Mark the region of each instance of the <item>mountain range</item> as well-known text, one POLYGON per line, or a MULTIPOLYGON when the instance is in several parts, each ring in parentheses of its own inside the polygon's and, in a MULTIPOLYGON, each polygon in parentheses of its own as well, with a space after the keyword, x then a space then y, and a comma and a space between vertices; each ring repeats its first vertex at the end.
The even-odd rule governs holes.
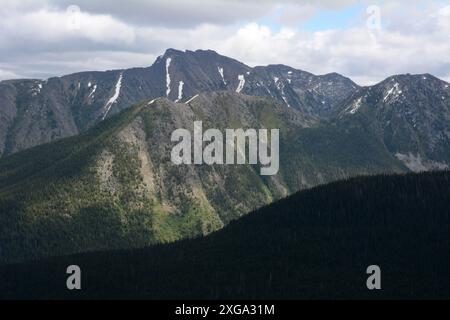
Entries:
POLYGON ((450 93, 449 84, 430 75, 396 75, 374 86, 362 87, 336 73, 319 76, 281 65, 254 68, 211 51, 180 51, 169 49, 149 67, 102 72, 86 72, 45 80, 10 80, 0 82, 0 244, 0 264, 88 251, 137 247, 206 235, 256 209, 301 190, 353 176, 448 169, 450 162, 450 93), (177 166, 170 161, 171 133, 178 128, 192 129, 195 120, 203 121, 204 128, 280 128, 280 171, 276 176, 260 177, 258 165, 213 165, 177 166))
POLYGON ((436 117, 441 119, 437 129, 441 135, 448 136, 441 124, 448 120, 448 102, 450 89, 447 83, 428 75, 405 75, 392 77, 373 87, 360 87, 349 79, 336 73, 319 76, 283 65, 272 65, 252 68, 238 61, 218 54, 212 50, 182 51, 169 49, 148 68, 138 68, 101 72, 85 72, 42 80, 13 80, 0 82, 0 155, 7 155, 26 148, 83 132, 103 119, 131 106, 139 101, 165 97, 172 101, 185 102, 201 93, 225 90, 254 96, 271 97, 280 101, 286 105, 318 120, 332 118, 346 109, 352 114, 357 112, 360 102, 370 108, 374 108, 379 104, 392 108, 399 104, 409 125, 414 126, 423 110, 436 105, 430 113, 437 111, 436 117), (446 110, 445 118, 440 117, 442 109, 446 110), (418 98, 422 105, 415 104, 418 98))
POLYGON ((282 65, 252 68, 233 59, 222 56, 213 51, 180 51, 169 49, 148 68, 139 68, 101 72, 86 72, 42 80, 21 80, 1 81, 0 86, 0 155, 7 155, 26 148, 83 132, 105 118, 131 106, 139 101, 165 97, 172 101, 185 102, 200 93, 224 90, 258 96, 273 97, 311 116, 326 116, 358 86, 350 80, 337 74, 318 76, 282 65))

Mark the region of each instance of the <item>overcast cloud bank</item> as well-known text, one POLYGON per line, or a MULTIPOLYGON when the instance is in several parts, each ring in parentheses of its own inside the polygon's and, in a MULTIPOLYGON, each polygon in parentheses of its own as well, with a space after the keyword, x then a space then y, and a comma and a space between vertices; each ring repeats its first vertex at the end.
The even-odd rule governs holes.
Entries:
POLYGON ((379 11, 379 18, 374 11, 366 10, 374 3, 362 1, 246 1, 244 5, 239 1, 210 0, 166 1, 159 0, 151 1, 130 0, 125 4, 121 1, 78 1, 32 0, 20 2, 5 0, 0 8, 0 80, 20 77, 43 78, 87 70, 108 70, 150 65, 166 48, 187 49, 213 49, 220 53, 237 59, 251 66, 281 63, 318 74, 337 72, 348 76, 360 84, 372 84, 394 74, 405 73, 431 73, 445 80, 450 81, 450 1, 404 1, 398 0, 375 3, 379 11), (380 21, 379 28, 374 28, 367 24, 368 19, 380 21))

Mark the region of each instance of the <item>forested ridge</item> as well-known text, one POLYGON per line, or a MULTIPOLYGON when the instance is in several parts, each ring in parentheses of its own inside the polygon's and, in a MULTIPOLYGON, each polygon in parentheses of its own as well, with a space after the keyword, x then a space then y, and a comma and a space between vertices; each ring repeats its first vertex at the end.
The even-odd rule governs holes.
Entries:
POLYGON ((231 222, 227 227, 208 236, 140 249, 97 252, 62 257, 16 265, 3 266, 0 270, 0 298, 78 298, 221 299, 259 298, 285 299, 348 298, 448 298, 450 290, 450 173, 446 172, 397 175, 382 175, 349 179, 303 191, 260 209, 236 221, 231 222), (66 289, 66 267, 73 264, 79 265, 82 271, 82 291, 70 291, 66 289), (369 291, 366 287, 366 268, 370 265, 379 265, 382 272, 382 290, 369 291))

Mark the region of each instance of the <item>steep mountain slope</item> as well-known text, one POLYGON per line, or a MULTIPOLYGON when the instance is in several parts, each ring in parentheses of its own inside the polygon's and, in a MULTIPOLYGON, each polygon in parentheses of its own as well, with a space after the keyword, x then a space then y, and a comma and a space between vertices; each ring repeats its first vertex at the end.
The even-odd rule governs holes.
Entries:
POLYGON ((287 108, 277 100, 223 92, 202 94, 187 103, 175 103, 164 98, 140 104, 106 120, 83 134, 26 150, 0 160, 0 262, 6 262, 37 258, 43 256, 110 248, 127 248, 180 239, 209 233, 256 208, 304 188, 356 175, 407 171, 406 167, 387 151, 382 141, 357 122, 351 126, 323 125, 293 108, 287 108), (259 165, 175 165, 170 161, 171 148, 176 144, 169 139, 174 129, 185 128, 193 132, 193 123, 198 120, 203 121, 203 130, 213 127, 222 131, 226 128, 280 128, 280 170, 275 176, 261 176, 259 165))
POLYGON ((137 250, 102 252, 56 258, 34 263, 0 267, 0 298, 72 298, 225 299, 281 299, 368 298, 372 299, 401 298, 448 298, 450 287, 450 240, 448 236, 450 229, 449 206, 450 172, 396 176, 376 176, 343 181, 301 192, 257 211, 231 224, 226 228, 207 237, 137 250), (67 265, 80 265, 82 272, 82 290, 69 291, 65 287, 67 265), (372 264, 381 267, 381 290, 369 291, 366 287, 366 268, 372 264))
POLYGON ((307 123, 300 114, 285 110, 281 106, 263 99, 230 94, 211 94, 198 97, 195 105, 175 104, 165 99, 141 104, 79 136, 34 148, 4 159, 0 165, 0 183, 1 261, 37 257, 43 255, 103 248, 136 246, 159 242, 165 242, 207 233, 222 227, 227 222, 288 193, 281 178, 276 176, 264 179, 260 176, 257 166, 244 165, 228 166, 175 166, 170 160, 171 147, 175 144, 170 141, 171 133, 178 128, 192 129, 194 120, 204 120, 204 128, 263 127, 269 128, 281 121, 285 128, 302 126, 307 123))
POLYGON ((342 107, 341 117, 348 118, 365 122, 368 127, 383 140, 390 153, 394 155, 413 171, 418 171, 449 168, 450 162, 450 85, 446 82, 429 75, 402 75, 391 77, 375 86, 359 89, 342 107))
POLYGON ((63 137, 74 135, 85 130, 97 121, 101 120, 107 109, 108 101, 113 98, 120 78, 120 71, 101 72, 77 74, 59 78, 51 78, 46 81, 38 80, 18 80, 4 81, 0 83, 0 111, 2 122, 0 130, 0 142, 2 153, 6 155, 40 144, 48 142, 63 137))
POLYGON ((331 110, 358 87, 350 80, 337 74, 318 76, 283 66, 272 66, 251 68, 238 61, 218 54, 212 50, 182 51, 169 49, 148 68, 138 68, 101 72, 86 72, 45 80, 14 80, 0 82, 0 155, 8 155, 20 150, 82 132, 104 119, 142 100, 166 97, 172 101, 185 102, 200 93, 224 90, 275 98, 287 106, 301 110, 307 115, 320 117, 328 115, 331 110))

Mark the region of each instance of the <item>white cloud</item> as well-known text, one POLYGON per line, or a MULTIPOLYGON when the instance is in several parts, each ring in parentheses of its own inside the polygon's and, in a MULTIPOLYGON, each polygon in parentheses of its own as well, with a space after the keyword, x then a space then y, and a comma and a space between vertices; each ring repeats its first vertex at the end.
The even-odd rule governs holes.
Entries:
POLYGON ((75 30, 67 28, 68 18, 63 1, 30 0, 27 8, 8 0, 0 10, 0 70, 0 77, 23 75, 30 77, 56 75, 84 70, 99 70, 151 65, 155 57, 170 47, 181 49, 212 49, 251 65, 263 65, 271 63, 282 63, 318 74, 339 72, 363 84, 379 81, 390 75, 400 73, 431 73, 445 79, 450 79, 450 45, 447 38, 450 31, 450 7, 436 1, 423 2, 419 8, 401 0, 385 2, 381 5, 383 27, 380 32, 372 33, 366 26, 364 9, 360 17, 361 23, 349 29, 336 29, 313 32, 306 32, 294 27, 298 15, 303 14, 302 19, 308 19, 322 9, 339 9, 357 1, 286 1, 281 5, 273 1, 248 1, 239 11, 235 0, 227 1, 191 0, 174 5, 174 0, 148 2, 133 0, 129 3, 115 2, 102 6, 103 1, 88 2, 79 1, 81 8, 90 8, 90 12, 82 11, 77 21, 79 27, 75 30), (262 14, 281 12, 278 18, 280 29, 258 19, 262 14), (167 23, 149 18, 144 22, 131 18, 136 9, 152 17, 159 12, 167 23), (181 19, 184 9, 185 21, 174 21, 181 19))
POLYGON ((439 14, 446 17, 450 16, 450 5, 445 7, 444 7, 439 10, 439 14))
POLYGON ((0 67, 0 81, 10 79, 15 79, 22 78, 21 76, 15 73, 8 70, 2 69, 0 67))
MULTIPOLYGON (((419 22, 426 27, 430 25, 437 26, 431 33, 419 33, 403 32, 397 29, 385 29, 377 33, 373 33, 364 26, 343 30, 330 30, 310 33, 290 30, 288 39, 280 35, 285 31, 272 32, 269 28, 255 24, 250 24, 242 28, 220 46, 221 51, 253 64, 280 63, 286 64, 317 73, 339 72, 349 76, 363 84, 370 84, 381 80, 390 75, 400 73, 431 73, 447 79, 450 75, 450 43, 445 39, 450 32, 450 25, 447 18, 440 16, 433 18, 429 17, 419 22)), ((410 26, 414 27, 414 22, 410 21, 410 26)))
MULTIPOLYGON (((61 41, 68 41, 80 39, 100 43, 117 43, 128 44, 134 41, 135 36, 133 28, 106 15, 94 15, 82 12, 76 17, 77 28, 73 29, 70 25, 70 15, 65 12, 42 9, 24 14, 12 15, 1 15, 0 26, 3 35, 0 39, 17 42, 23 41, 42 42, 45 44, 50 44, 61 41)), ((3 42, 2 46, 8 46, 9 42, 3 42)))

